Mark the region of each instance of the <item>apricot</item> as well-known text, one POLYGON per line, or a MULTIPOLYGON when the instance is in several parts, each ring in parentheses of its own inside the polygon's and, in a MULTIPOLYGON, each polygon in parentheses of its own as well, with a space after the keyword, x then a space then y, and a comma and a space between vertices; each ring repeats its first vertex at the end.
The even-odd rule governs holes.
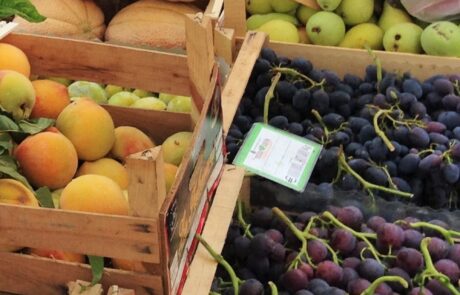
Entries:
POLYGON ((167 163, 173 164, 179 166, 185 153, 188 149, 191 143, 192 137, 192 132, 179 132, 174 134, 169 137, 163 142, 162 146, 164 161, 167 163))
POLYGON ((129 181, 129 176, 127 171, 125 167, 117 161, 113 159, 109 158, 103 158, 92 162, 88 161, 84 162, 80 167, 77 172, 77 176, 85 175, 90 174, 94 174, 106 176, 110 178, 116 182, 120 187, 123 190, 127 189, 129 181))
POLYGON ((80 263, 85 263, 86 259, 84 255, 57 250, 39 249, 31 249, 27 252, 31 255, 34 256, 42 257, 71 262, 80 263))
POLYGON ((35 103, 35 91, 33 85, 27 77, 18 72, 10 70, 0 70, 0 107, 7 112, 12 114, 13 118, 17 120, 20 120, 29 118, 35 103))
POLYGON ((114 158, 119 160, 124 161, 126 157, 132 154, 146 150, 155 147, 155 143, 143 132, 135 127, 125 126, 120 126, 115 129, 115 142, 111 150, 111 154, 114 158))
POLYGON ((29 78, 31 69, 29 61, 26 55, 22 50, 15 46, 5 43, 0 43, 0 70, 13 70, 18 72, 24 75, 29 78))
POLYGON ((172 164, 168 163, 164 163, 164 170, 166 186, 166 192, 168 193, 174 183, 176 176, 178 168, 178 167, 172 164))
POLYGON ((60 201, 60 208, 65 210, 91 212, 95 213, 119 215, 128 215, 129 211, 129 205, 119 185, 111 179, 105 176, 92 174, 83 175, 73 179, 64 189, 61 194, 60 201))
POLYGON ((140 262, 128 260, 116 258, 112 258, 112 263, 114 268, 123 270, 136 272, 139 273, 147 273, 147 269, 143 266, 142 262, 140 262))
POLYGON ((78 166, 78 160, 77 153, 70 140, 60 133, 50 132, 42 132, 28 137, 18 145, 15 151, 15 156, 24 175, 34 187, 39 187, 46 186, 52 189, 56 189, 61 188, 68 184, 76 173, 78 166))
POLYGON ((56 119, 64 108, 70 103, 70 99, 68 94, 67 87, 57 82, 50 80, 36 80, 32 82, 32 84, 35 90, 35 104, 32 110, 30 117, 33 118, 41 118, 39 117, 47 118, 56 119))
POLYGON ((93 161, 104 157, 111 149, 115 141, 114 123, 109 113, 102 107, 95 102, 88 98, 81 98, 67 105, 57 118, 56 125, 60 132, 66 136, 72 142, 75 147, 80 160, 93 161))

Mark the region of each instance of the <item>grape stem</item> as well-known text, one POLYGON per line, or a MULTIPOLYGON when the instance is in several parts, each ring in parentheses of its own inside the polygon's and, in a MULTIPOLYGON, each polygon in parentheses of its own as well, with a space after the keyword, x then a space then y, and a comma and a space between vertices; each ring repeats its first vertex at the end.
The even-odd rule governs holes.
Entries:
POLYGON ((427 237, 422 240, 420 246, 421 251, 424 258, 425 264, 425 270, 421 274, 417 275, 416 280, 420 282, 423 287, 427 279, 435 279, 450 291, 454 295, 460 295, 460 291, 457 290, 454 285, 452 285, 449 278, 445 275, 437 271, 434 265, 432 260, 428 249, 428 245, 431 239, 431 238, 427 237))
POLYGON ((412 223, 408 224, 413 228, 428 228, 436 231, 443 235, 443 236, 450 245, 453 245, 455 242, 453 236, 455 236, 460 237, 460 232, 455 231, 451 230, 448 230, 440 226, 433 224, 432 224, 425 222, 416 222, 412 223))
POLYGON ((403 197, 412 198, 413 194, 405 192, 400 191, 371 183, 362 178, 359 174, 350 167, 346 161, 346 159, 343 150, 341 150, 339 154, 339 164, 341 168, 350 174, 354 177, 361 183, 365 190, 369 192, 372 197, 373 195, 372 190, 378 190, 403 197))
POLYGON ((373 118, 373 123, 376 134, 380 137, 391 152, 393 152, 395 149, 394 145, 393 145, 384 132, 380 129, 378 120, 380 117, 381 116, 389 112, 386 110, 381 109, 377 111, 373 118))
POLYGON ((243 229, 244 233, 244 236, 246 236, 250 239, 254 238, 253 237, 252 233, 250 231, 250 225, 244 220, 243 213, 243 204, 241 200, 238 200, 237 203, 237 218, 240 225, 243 229))
POLYGON ((377 56, 373 50, 367 45, 365 45, 366 50, 367 50, 369 55, 372 57, 373 61, 377 68, 377 90, 379 90, 379 86, 381 81, 383 77, 383 71, 380 59, 377 56))
POLYGON ((274 93, 276 86, 278 83, 281 77, 281 73, 277 73, 273 79, 272 78, 272 82, 269 88, 265 97, 264 104, 264 123, 267 124, 268 124, 269 107, 271 99, 274 97, 274 93))
POLYGON ((234 295, 238 295, 239 293, 239 286, 241 282, 241 281, 237 276, 234 270, 231 265, 227 262, 223 256, 219 254, 203 239, 201 235, 197 234, 195 236, 197 240, 201 243, 213 258, 226 270, 230 277, 234 291, 234 295))
POLYGON ((313 87, 318 86, 322 87, 325 81, 325 79, 324 78, 321 82, 317 82, 312 79, 309 77, 301 73, 294 69, 281 67, 274 67, 272 70, 272 71, 290 76, 299 77, 307 81, 311 84, 309 88, 307 89, 311 89, 313 87))
POLYGON ((379 278, 372 282, 370 286, 359 295, 373 295, 380 284, 386 282, 396 282, 400 283, 403 287, 407 289, 409 286, 406 280, 398 276, 384 276, 379 278))
POLYGON ((271 281, 269 281, 268 284, 270 288, 271 292, 271 295, 278 295, 278 290, 276 285, 271 281))

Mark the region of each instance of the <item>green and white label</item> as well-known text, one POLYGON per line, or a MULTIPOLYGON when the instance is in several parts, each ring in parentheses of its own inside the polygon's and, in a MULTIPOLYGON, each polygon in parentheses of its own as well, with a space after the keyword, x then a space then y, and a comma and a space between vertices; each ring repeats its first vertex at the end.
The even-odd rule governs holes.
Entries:
POLYGON ((257 123, 253 125, 233 162, 235 165, 244 167, 248 171, 266 178, 300 192, 304 191, 322 149, 321 145, 309 140, 261 123, 257 123))

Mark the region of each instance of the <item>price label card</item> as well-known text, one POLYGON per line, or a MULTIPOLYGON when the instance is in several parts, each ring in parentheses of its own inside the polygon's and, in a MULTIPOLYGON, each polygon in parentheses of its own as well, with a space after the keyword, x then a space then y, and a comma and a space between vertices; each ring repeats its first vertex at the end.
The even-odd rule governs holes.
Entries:
POLYGON ((12 22, 10 22, 0 21, 0 39, 4 38, 6 36, 11 32, 17 27, 18 23, 12 22))
POLYGON ((309 140, 261 123, 256 123, 252 127, 234 160, 233 164, 244 167, 247 170, 261 176, 300 192, 304 191, 322 149, 322 145, 309 140))

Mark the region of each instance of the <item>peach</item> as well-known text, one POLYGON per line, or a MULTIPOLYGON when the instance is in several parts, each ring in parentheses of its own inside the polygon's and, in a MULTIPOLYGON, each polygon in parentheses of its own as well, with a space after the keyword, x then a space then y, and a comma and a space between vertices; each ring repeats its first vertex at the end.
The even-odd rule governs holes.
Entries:
POLYGON ((4 109, 6 112, 11 113, 14 119, 20 120, 29 118, 35 103, 35 91, 33 85, 27 77, 18 72, 10 70, 0 70, 0 107, 4 109))
POLYGON ((166 193, 168 193, 173 185, 175 180, 178 167, 172 164, 164 162, 164 170, 166 185, 166 193))
POLYGON ((22 74, 27 77, 31 76, 30 75, 30 64, 28 59, 26 55, 22 50, 15 46, 5 43, 0 43, 0 70, 13 70, 18 72, 22 74))
POLYGON ((64 210, 81 211, 105 214, 122 215, 128 215, 129 211, 129 205, 119 185, 111 179, 105 176, 92 174, 80 176, 72 180, 62 191, 60 199, 60 208, 64 210))
POLYGON ((31 249, 28 251, 30 255, 35 256, 48 258, 65 261, 72 262, 81 263, 85 263, 86 259, 84 255, 57 250, 37 249, 31 249))
POLYGON ((35 90, 35 104, 32 111, 30 118, 38 118, 42 117, 47 118, 56 119, 64 108, 70 103, 70 99, 68 94, 67 87, 57 82, 49 80, 36 80, 32 82, 32 84, 35 90))
POLYGON ((111 153, 114 158, 119 160, 124 161, 126 157, 132 154, 143 151, 147 149, 155 147, 155 143, 143 132, 135 127, 125 126, 120 126, 115 129, 115 142, 111 150, 111 153))
POLYGON ((39 187, 46 186, 52 189, 56 189, 61 188, 68 184, 76 173, 78 166, 78 160, 77 153, 70 140, 60 133, 50 132, 42 132, 28 137, 18 145, 15 151, 15 156, 24 175, 34 187, 39 187))
POLYGON ((103 158, 92 162, 88 161, 84 162, 80 167, 77 172, 77 176, 85 175, 90 174, 94 174, 106 176, 113 180, 119 185, 122 190, 126 190, 128 186, 129 180, 129 176, 127 171, 125 167, 117 161, 113 159, 109 158, 103 158))
POLYGON ((88 98, 82 98, 67 105, 57 118, 56 125, 60 132, 66 136, 72 142, 75 147, 80 160, 93 161, 104 157, 111 149, 115 141, 114 123, 109 113, 102 107, 95 102, 88 98))

